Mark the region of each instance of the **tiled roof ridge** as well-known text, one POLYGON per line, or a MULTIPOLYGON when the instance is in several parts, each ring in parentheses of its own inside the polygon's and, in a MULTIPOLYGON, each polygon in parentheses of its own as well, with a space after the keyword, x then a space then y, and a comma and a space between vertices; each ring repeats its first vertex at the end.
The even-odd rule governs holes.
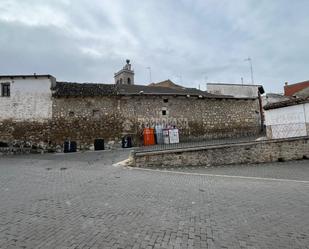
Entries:
POLYGON ((264 109, 267 110, 275 109, 284 107, 291 106, 304 103, 308 103, 309 101, 309 96, 305 96, 307 97, 303 97, 295 98, 278 102, 272 103, 270 103, 264 106, 264 109))
POLYGON ((61 81, 58 81, 53 89, 53 97, 77 97, 82 96, 86 97, 97 96, 104 96, 127 95, 162 95, 191 96, 195 96, 204 98, 237 99, 253 99, 251 98, 236 98, 232 96, 228 95, 219 95, 213 94, 194 88, 176 89, 158 86, 136 85, 117 85, 113 84, 93 83, 81 83, 61 81))

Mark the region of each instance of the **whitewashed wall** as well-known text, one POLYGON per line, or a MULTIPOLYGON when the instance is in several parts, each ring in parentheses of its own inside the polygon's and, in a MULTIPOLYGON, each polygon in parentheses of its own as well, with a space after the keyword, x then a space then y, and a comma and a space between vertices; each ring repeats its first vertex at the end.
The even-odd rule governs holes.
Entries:
POLYGON ((307 104, 304 104, 305 114, 306 123, 309 124, 309 103, 305 103, 307 104))
POLYGON ((0 120, 10 119, 18 121, 24 121, 28 120, 35 121, 43 121, 48 119, 52 117, 52 111, 51 86, 51 80, 47 78, 28 78, 24 79, 18 78, 12 79, 0 79, 0 83, 10 83, 10 97, 0 97, 0 120))
POLYGON ((231 85, 225 84, 207 84, 207 90, 209 93, 227 95, 232 95, 232 96, 241 98, 244 97, 253 97, 257 98, 258 96, 258 86, 252 85, 253 86, 247 85, 237 85, 229 84, 231 85))
POLYGON ((307 135, 306 126, 306 119, 308 120, 309 115, 305 113, 305 104, 300 104, 298 105, 290 106, 281 108, 273 109, 265 111, 265 122, 267 126, 271 128, 271 138, 283 138, 292 137, 305 136, 307 135))

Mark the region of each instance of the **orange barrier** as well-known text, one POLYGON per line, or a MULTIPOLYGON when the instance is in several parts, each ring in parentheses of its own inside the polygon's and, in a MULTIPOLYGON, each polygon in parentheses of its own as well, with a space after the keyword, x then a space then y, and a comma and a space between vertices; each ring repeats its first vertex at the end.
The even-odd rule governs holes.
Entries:
POLYGON ((143 132, 144 144, 145 146, 150 145, 155 145, 155 141, 154 130, 153 128, 144 128, 143 132))

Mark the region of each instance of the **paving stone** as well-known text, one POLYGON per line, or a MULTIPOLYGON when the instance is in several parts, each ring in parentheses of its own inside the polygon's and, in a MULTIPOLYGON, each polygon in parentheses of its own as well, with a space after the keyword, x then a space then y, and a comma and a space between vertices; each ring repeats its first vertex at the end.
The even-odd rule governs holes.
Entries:
POLYGON ((113 162, 125 159, 128 155, 128 151, 122 150, 81 153, 66 155, 36 155, 0 157, 0 248, 34 248, 38 249, 55 248, 71 249, 96 248, 240 248, 308 248, 309 242, 309 215, 308 211, 309 201, 309 161, 302 161, 243 166, 233 166, 207 169, 203 168, 183 169, 187 174, 191 172, 210 175, 196 175, 172 173, 157 171, 147 171, 112 166, 113 162), (221 177, 217 175, 245 176, 263 178, 267 179, 221 177), (296 181, 273 180, 269 178, 291 179, 296 181))

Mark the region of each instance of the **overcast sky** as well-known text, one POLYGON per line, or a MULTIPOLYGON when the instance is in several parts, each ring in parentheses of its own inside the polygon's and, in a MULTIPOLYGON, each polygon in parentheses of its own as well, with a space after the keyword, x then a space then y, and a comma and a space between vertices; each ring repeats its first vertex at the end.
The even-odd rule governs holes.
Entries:
POLYGON ((124 65, 125 59, 130 58, 135 72, 135 81, 139 84, 149 84, 149 76, 147 67, 151 67, 153 81, 158 82, 169 78, 175 82, 187 86, 205 88, 205 82, 221 82, 240 83, 243 76, 245 83, 251 83, 249 62, 243 59, 252 57, 255 83, 263 84, 268 92, 282 92, 285 80, 291 83, 309 80, 309 0, 303 0, 178 0, 51 0, 0 0, 0 74, 19 74, 46 73, 54 75, 59 80, 85 82, 113 83, 113 74, 124 65))

